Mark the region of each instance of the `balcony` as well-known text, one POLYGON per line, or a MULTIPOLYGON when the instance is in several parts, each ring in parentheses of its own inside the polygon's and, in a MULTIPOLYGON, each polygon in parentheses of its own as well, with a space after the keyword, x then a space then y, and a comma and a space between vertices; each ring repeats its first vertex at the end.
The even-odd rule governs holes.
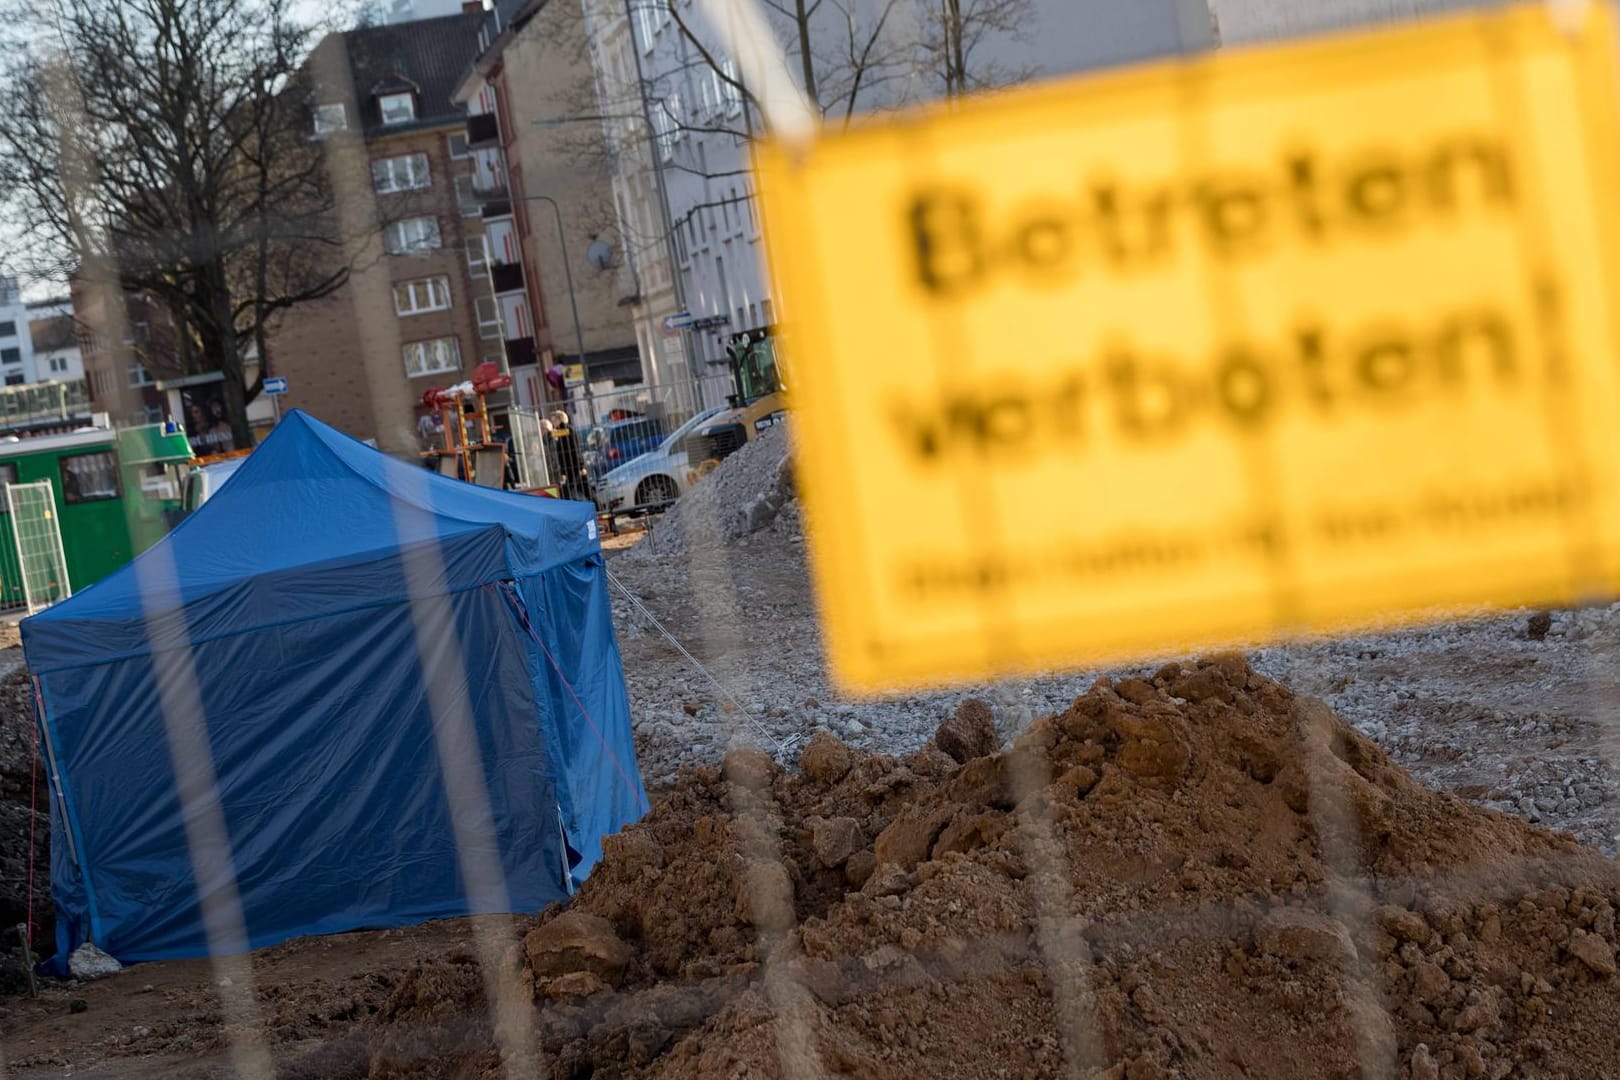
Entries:
POLYGON ((525 338, 506 340, 505 345, 509 367, 515 368, 526 365, 534 365, 537 360, 534 338, 530 337, 525 338))
POLYGON ((492 177, 485 177, 481 172, 474 172, 471 176, 471 191, 481 201, 509 200, 509 190, 504 175, 499 175, 492 177))
POLYGON ((469 148, 476 148, 482 146, 494 146, 499 144, 499 133, 497 119, 494 113, 468 115, 467 124, 467 135, 469 148))
POLYGON ((524 287, 524 278, 521 264, 515 263, 492 263, 491 268, 493 291, 497 294, 523 291, 524 287))

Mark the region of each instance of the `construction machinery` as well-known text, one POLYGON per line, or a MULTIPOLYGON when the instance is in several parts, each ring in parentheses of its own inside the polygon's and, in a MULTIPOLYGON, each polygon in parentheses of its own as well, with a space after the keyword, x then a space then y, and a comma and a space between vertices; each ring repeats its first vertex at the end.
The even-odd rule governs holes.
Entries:
POLYGON ((728 408, 703 424, 688 440, 688 481, 694 480, 717 467, 721 460, 764 431, 782 422, 786 416, 786 379, 775 349, 775 339, 768 330, 760 329, 734 335, 726 347, 735 391, 727 397, 728 408))
POLYGON ((507 447, 493 437, 487 401, 487 394, 512 386, 512 376, 500 372, 496 364, 487 362, 476 367, 467 381, 447 388, 431 388, 422 395, 423 406, 439 411, 443 444, 425 452, 423 456, 432 459, 441 475, 464 479, 486 487, 503 487, 507 447))

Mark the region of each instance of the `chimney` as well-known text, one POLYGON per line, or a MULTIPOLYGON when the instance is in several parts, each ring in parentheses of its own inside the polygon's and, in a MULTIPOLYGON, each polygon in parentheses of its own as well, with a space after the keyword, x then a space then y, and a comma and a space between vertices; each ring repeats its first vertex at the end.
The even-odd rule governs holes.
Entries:
POLYGON ((485 10, 482 0, 463 0, 460 11, 464 14, 480 14, 485 10))

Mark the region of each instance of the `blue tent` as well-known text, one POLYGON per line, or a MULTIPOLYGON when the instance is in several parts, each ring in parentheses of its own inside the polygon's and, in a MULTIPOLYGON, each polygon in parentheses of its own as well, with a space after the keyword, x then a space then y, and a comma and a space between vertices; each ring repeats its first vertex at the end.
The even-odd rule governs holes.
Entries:
POLYGON ((298 412, 290 413, 217 494, 162 542, 105 581, 23 622, 24 653, 34 675, 52 788, 51 892, 57 911, 58 960, 88 940, 125 962, 205 955, 204 900, 238 896, 249 948, 307 934, 392 926, 487 909, 532 911, 566 896, 600 857, 600 839, 639 817, 648 807, 634 758, 627 699, 592 506, 481 489, 387 457, 298 412), (209 846, 208 807, 224 818, 226 852, 209 846), (463 878, 485 867, 473 888, 463 878))

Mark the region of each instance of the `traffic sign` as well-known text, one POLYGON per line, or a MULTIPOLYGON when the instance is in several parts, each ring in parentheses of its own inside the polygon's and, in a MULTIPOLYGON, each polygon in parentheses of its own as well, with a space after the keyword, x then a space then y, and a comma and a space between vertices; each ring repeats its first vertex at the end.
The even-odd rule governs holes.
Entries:
POLYGON ((1538 3, 1072 80, 872 121, 801 147, 765 146, 760 181, 785 311, 799 462, 831 658, 846 687, 875 689, 1126 659, 1352 625, 1431 617, 1439 606, 1567 602, 1620 589, 1620 289, 1620 102, 1615 14, 1608 3, 1579 5, 1565 26, 1538 3))
POLYGON ((288 381, 286 377, 266 377, 263 383, 263 391, 268 395, 274 396, 284 394, 288 391, 288 381))
POLYGON ((671 336, 683 330, 691 328, 696 319, 691 311, 683 311, 663 317, 661 325, 663 333, 667 336, 671 336))

